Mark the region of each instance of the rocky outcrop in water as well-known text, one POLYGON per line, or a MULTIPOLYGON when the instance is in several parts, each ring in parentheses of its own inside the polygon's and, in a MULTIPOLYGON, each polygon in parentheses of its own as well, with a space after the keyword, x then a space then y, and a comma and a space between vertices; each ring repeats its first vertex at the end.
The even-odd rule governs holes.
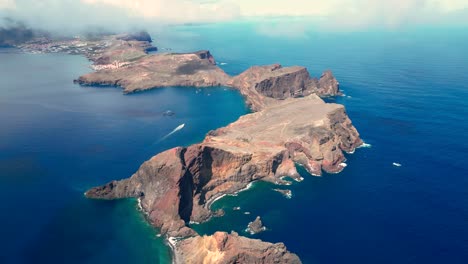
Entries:
POLYGON ((194 264, 202 263, 209 264, 245 263, 286 264, 297 264, 301 263, 297 255, 293 254, 288 251, 283 243, 277 243, 275 244, 264 242, 260 240, 243 237, 234 232, 230 234, 223 232, 217 232, 211 236, 199 236, 190 238, 177 242, 175 253, 175 263, 194 264))
POLYGON ((255 220, 249 223, 246 230, 248 232, 252 235, 257 234, 266 230, 266 228, 263 224, 262 220, 261 220, 260 216, 257 216, 255 220))

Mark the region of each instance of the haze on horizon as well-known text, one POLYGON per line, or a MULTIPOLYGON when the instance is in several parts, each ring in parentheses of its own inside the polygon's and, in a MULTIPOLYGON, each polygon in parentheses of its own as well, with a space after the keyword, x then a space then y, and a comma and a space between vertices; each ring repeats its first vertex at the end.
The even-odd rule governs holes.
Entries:
MULTIPOLYGON (((310 0, 292 0, 288 1, 278 0, 197 0, 190 1, 184 0, 115 0, 0 0, 0 18, 10 18, 23 22, 32 27, 57 32, 75 32, 97 27, 105 29, 110 28, 114 30, 127 29, 137 27, 160 27, 166 25, 190 23, 203 23, 226 22, 242 20, 260 20, 260 24, 267 18, 276 18, 281 17, 301 19, 285 27, 282 31, 294 30, 299 31, 305 27, 312 27, 317 30, 336 31, 361 31, 371 29, 393 30, 413 26, 468 26, 468 1, 464 0, 333 0, 326 1, 310 0)), ((5 22, 0 22, 0 27, 6 27, 5 22)))

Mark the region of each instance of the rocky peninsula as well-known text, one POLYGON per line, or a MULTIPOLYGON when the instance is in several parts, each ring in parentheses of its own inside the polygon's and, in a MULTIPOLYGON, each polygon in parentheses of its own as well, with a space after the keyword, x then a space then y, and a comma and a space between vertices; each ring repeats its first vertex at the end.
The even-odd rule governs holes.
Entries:
MULTIPOLYGON (((330 71, 324 72, 320 78, 312 78, 306 68, 298 66, 284 67, 278 64, 254 66, 237 76, 230 76, 217 66, 214 58, 209 51, 186 53, 147 54, 153 48, 145 34, 109 35, 95 41, 72 40, 59 47, 73 54, 83 54, 93 62, 94 72, 79 77, 75 82, 84 85, 109 85, 121 87, 126 94, 160 87, 177 86, 203 87, 216 86, 228 86, 239 90, 254 113, 242 117, 225 127, 209 132, 203 142, 186 147, 177 147, 158 154, 142 164, 136 173, 129 178, 112 182, 88 190, 85 194, 87 198, 104 199, 138 198, 142 211, 146 214, 148 221, 166 237, 174 252, 174 263, 300 263, 299 258, 288 251, 283 244, 273 244, 243 237, 234 232, 230 234, 218 232, 210 236, 199 236, 190 226, 190 222, 205 222, 218 213, 210 211, 210 205, 222 196, 235 193, 244 189, 252 182, 260 180, 286 185, 285 176, 301 180, 295 165, 303 166, 312 175, 321 175, 323 171, 335 174, 343 169, 344 153, 350 153, 363 143, 342 105, 325 103, 320 97, 340 95, 339 84, 330 71)), ((39 50, 44 47, 44 52, 54 52, 57 43, 49 42, 42 46, 36 42, 30 42, 21 46, 23 50, 39 50)))
MULTIPOLYGON (((203 222, 209 220, 213 213, 210 209, 211 203, 224 195, 236 193, 253 181, 262 180, 282 184, 285 176, 300 180, 300 176, 296 169, 296 164, 303 166, 313 175, 321 175, 323 171, 334 173, 340 172, 343 168, 342 164, 345 160, 344 152, 352 153, 362 142, 358 133, 352 124, 342 105, 325 103, 318 95, 316 84, 329 83, 338 86, 337 80, 321 80, 314 81, 302 67, 283 68, 277 65, 253 67, 237 77, 229 77, 212 63, 208 52, 181 55, 157 55, 174 59, 178 57, 201 62, 203 70, 184 73, 187 85, 204 86, 213 83, 211 78, 200 83, 191 81, 200 79, 199 74, 213 74, 240 90, 255 112, 241 117, 235 122, 225 127, 209 132, 203 142, 191 146, 174 148, 161 153, 146 161, 132 177, 119 181, 114 181, 86 192, 86 197, 100 199, 116 199, 134 197, 139 199, 142 208, 152 225, 160 229, 161 233, 170 238, 189 238, 173 244, 176 255, 175 259, 183 263, 199 263, 190 259, 194 255, 207 255, 206 263, 229 263, 233 259, 240 259, 245 253, 242 248, 230 248, 229 254, 207 254, 206 248, 196 246, 207 241, 218 241, 215 236, 201 237, 189 226, 189 222, 203 222), (301 91, 303 96, 298 96, 292 91, 301 91), (194 80, 186 77, 193 73, 194 80)), ((138 87, 131 80, 139 82, 138 78, 129 78, 123 83, 130 87, 138 87)), ((265 256, 256 252, 257 259, 251 263, 264 263, 265 256)), ((98 72, 99 77, 116 78, 102 72, 98 72)), ((91 74, 81 79, 81 83, 97 75, 91 74)), ((266 245, 259 241, 251 240, 251 244, 266 245)), ((175 60, 184 63, 175 68, 184 67, 186 60, 175 60)), ((175 79, 169 76, 167 80, 180 80, 178 75, 175 79)), ((286 263, 285 259, 280 259, 276 263, 286 263)), ((330 73, 321 78, 332 78, 330 73)), ((233 240, 244 239, 236 235, 233 240)), ((279 257, 270 255, 265 259, 279 257)), ((231 245, 238 245, 237 241, 231 245)), ((253 250, 258 246, 252 246, 253 250)))

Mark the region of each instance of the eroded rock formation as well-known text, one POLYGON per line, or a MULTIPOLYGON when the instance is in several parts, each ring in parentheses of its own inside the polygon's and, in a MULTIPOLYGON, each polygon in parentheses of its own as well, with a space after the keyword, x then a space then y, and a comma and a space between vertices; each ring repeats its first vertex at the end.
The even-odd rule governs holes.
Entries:
POLYGON ((264 226, 260 216, 257 216, 255 220, 251 222, 249 222, 248 227, 247 225, 246 231, 250 233, 252 235, 257 234, 266 230, 266 227, 264 226))
POLYGON ((264 242, 260 240, 243 237, 234 232, 230 234, 223 232, 217 232, 211 236, 198 236, 190 238, 177 242, 175 253, 175 263, 194 264, 202 263, 207 264, 247 263, 252 264, 262 263, 275 264, 296 264, 301 263, 297 255, 293 254, 288 251, 283 243, 277 243, 275 244, 264 242))
POLYGON ((320 79, 311 78, 309 73, 305 67, 296 66, 288 67, 283 67, 277 64, 262 66, 254 66, 230 80, 227 85, 238 88, 245 97, 250 107, 256 111, 260 110, 267 105, 274 103, 278 100, 283 100, 289 98, 294 98, 303 97, 315 93, 321 96, 331 96, 340 94, 339 89, 339 85, 331 71, 326 71, 320 79))

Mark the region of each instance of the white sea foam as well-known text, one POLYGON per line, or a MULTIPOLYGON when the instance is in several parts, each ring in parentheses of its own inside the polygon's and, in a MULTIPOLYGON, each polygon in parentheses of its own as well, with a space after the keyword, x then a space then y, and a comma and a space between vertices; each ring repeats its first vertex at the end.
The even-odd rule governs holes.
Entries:
POLYGON ((371 148, 372 146, 373 145, 364 142, 363 144, 358 147, 359 148, 371 148))
POLYGON ((345 167, 347 167, 347 164, 343 162, 339 164, 340 166, 344 168, 345 167))
POLYGON ((176 248, 175 247, 177 243, 177 239, 174 237, 169 237, 167 240, 169 244, 170 244, 172 248, 176 248))
POLYGON ((229 63, 222 62, 218 64, 222 65, 220 66, 226 65, 229 63))
POLYGON ((226 196, 226 194, 223 194, 219 196, 210 201, 209 200, 209 204, 208 207, 209 207, 214 203, 222 198, 226 196))
POLYGON ((402 164, 394 162, 393 163, 392 162, 393 166, 400 167, 402 166, 402 164))
POLYGON ((141 205, 141 198, 138 198, 137 201, 138 201, 137 204, 139 210, 142 211, 143 209, 141 205))

